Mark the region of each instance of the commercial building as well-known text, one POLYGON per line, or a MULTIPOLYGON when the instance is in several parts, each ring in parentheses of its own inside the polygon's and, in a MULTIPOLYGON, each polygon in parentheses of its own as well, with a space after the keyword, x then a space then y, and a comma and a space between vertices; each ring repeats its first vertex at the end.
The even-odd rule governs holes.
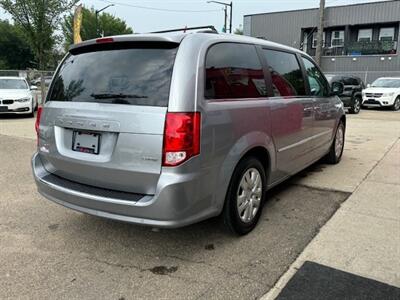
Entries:
MULTIPOLYGON (((325 73, 356 74, 369 83, 381 76, 400 76, 399 36, 400 18, 400 0, 374 2, 342 6, 329 7, 325 8, 323 51, 321 66, 325 73)), ((314 56, 316 51, 316 40, 319 17, 319 8, 302 10, 244 15, 244 34, 250 36, 266 39, 300 49, 314 56)))

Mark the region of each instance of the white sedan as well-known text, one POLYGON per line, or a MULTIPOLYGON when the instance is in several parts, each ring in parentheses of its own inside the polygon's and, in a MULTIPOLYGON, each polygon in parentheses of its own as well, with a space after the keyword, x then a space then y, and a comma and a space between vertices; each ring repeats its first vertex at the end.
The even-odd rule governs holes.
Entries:
POLYGON ((34 116, 34 110, 36 109, 37 105, 30 88, 27 82, 24 78, 18 77, 0 77, 0 114, 10 113, 17 114, 26 114, 32 117, 34 116))
POLYGON ((370 85, 368 85, 368 88, 362 91, 362 95, 363 99, 362 106, 365 107, 390 107, 396 111, 400 109, 400 78, 396 78, 380 78, 375 81, 370 85))

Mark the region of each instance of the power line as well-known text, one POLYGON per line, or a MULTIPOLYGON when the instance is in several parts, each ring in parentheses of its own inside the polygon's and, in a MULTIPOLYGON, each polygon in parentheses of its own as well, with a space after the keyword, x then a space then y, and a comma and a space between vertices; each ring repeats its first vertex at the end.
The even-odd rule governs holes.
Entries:
POLYGON ((214 10, 178 10, 168 9, 153 7, 143 6, 130 4, 112 1, 104 0, 98 0, 100 1, 111 4, 123 6, 136 8, 143 9, 158 11, 171 12, 193 13, 199 13, 216 12, 220 12, 220 10, 212 9, 214 10))

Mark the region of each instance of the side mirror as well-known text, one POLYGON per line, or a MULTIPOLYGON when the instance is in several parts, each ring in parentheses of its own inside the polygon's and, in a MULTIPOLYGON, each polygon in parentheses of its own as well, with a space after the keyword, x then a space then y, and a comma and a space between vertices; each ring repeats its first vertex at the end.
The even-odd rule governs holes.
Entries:
POLYGON ((37 86, 32 85, 31 87, 30 85, 30 90, 34 91, 38 90, 37 86))
POLYGON ((332 82, 331 87, 331 95, 333 96, 337 96, 343 94, 344 88, 344 84, 340 82, 332 82))
POLYGON ((370 88, 371 86, 371 84, 367 84, 367 88, 370 88))

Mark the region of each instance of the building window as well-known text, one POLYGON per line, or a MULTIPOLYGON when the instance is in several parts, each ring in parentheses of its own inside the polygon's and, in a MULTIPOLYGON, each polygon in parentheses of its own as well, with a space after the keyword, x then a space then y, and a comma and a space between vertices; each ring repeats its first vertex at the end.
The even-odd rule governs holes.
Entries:
POLYGON ((361 42, 368 42, 372 41, 372 29, 360 29, 358 32, 358 41, 361 42))
POLYGON ((344 31, 342 30, 338 31, 332 31, 331 44, 332 47, 343 47, 344 45, 344 31))
MULTIPOLYGON (((317 46, 317 32, 315 32, 313 33, 312 48, 316 48, 317 46)), ((325 47, 325 38, 326 34, 327 33, 323 32, 323 43, 322 41, 323 47, 325 47)))
POLYGON ((389 28, 382 28, 380 29, 379 38, 380 41, 393 41, 394 39, 395 32, 395 28, 393 27, 389 28))

